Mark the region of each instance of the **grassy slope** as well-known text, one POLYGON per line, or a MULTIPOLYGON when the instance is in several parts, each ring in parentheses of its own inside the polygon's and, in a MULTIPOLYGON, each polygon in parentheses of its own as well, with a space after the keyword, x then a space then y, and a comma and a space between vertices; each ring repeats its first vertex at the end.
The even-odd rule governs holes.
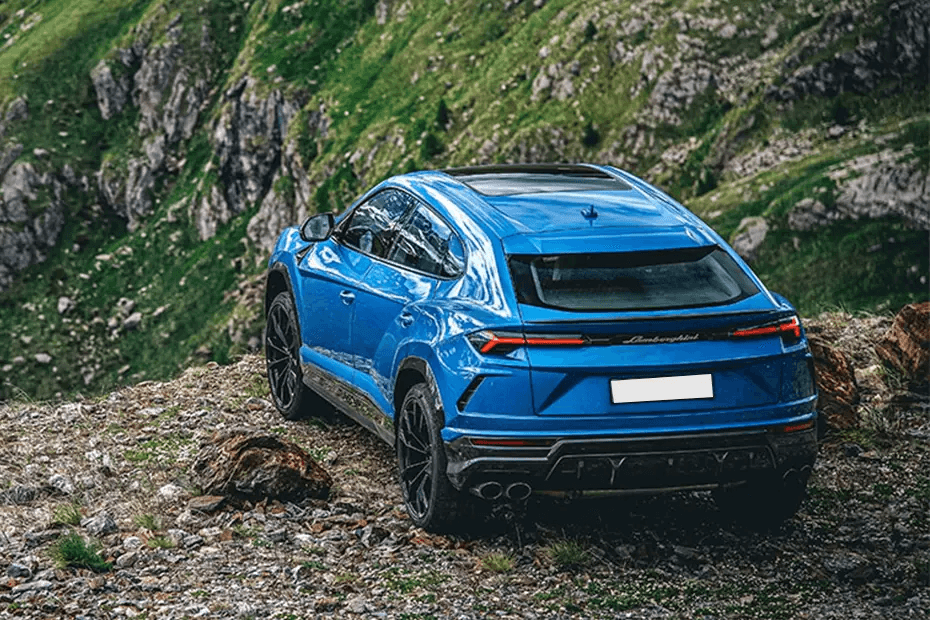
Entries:
MULTIPOLYGON (((192 194, 210 155, 206 128, 201 128, 184 147, 188 163, 178 176, 170 175, 156 189, 156 212, 142 227, 128 235, 123 222, 96 207, 96 196, 73 191, 65 198, 69 218, 59 243, 45 262, 28 269, 14 286, 0 295, 0 332, 11 336, 0 340, 0 361, 24 357, 25 364, 16 364, 0 389, 0 398, 17 394, 45 398, 62 391, 83 390, 100 391, 131 379, 169 376, 183 367, 198 346, 210 344, 217 359, 226 360, 229 345, 218 326, 233 307, 223 296, 236 285, 240 267, 232 261, 243 254, 243 237, 247 214, 232 222, 215 239, 201 245, 183 207, 171 208, 192 194), (123 297, 133 299, 146 317, 141 329, 113 338, 106 322, 116 314, 116 302, 123 297), (56 309, 57 299, 64 294, 78 302, 74 310, 60 317, 56 309), (43 352, 52 354, 52 371, 34 361, 34 355, 43 352), (94 357, 97 367, 82 365, 78 360, 94 357), (88 386, 83 378, 90 370, 94 374, 88 386), (102 254, 112 255, 112 260, 96 260, 102 254)), ((131 26, 154 19, 165 22, 179 12, 193 19, 202 3, 193 1, 153 2, 149 0, 126 4, 122 12, 112 12, 93 28, 77 29, 68 41, 45 36, 38 27, 55 23, 44 18, 32 32, 48 42, 44 62, 33 62, 35 70, 20 76, 30 101, 30 119, 15 127, 15 139, 26 146, 48 148, 54 168, 68 163, 90 177, 105 158, 121 159, 138 150, 137 115, 131 106, 109 123, 101 119, 89 73, 98 60, 114 48, 132 42, 131 26), (35 101, 52 101, 44 108, 35 105, 35 101)), ((206 6, 213 9, 214 56, 228 63, 238 53, 247 12, 236 0, 215 0, 206 6), (240 34, 229 32, 231 24, 240 34)), ((217 59, 199 58, 195 62, 211 62, 217 59)))
MULTIPOLYGON (((69 162, 79 173, 92 174, 105 156, 118 159, 139 152, 133 108, 104 124, 97 109, 89 72, 100 58, 129 43, 133 25, 154 20, 156 32, 179 11, 185 18, 186 36, 199 36, 199 20, 208 19, 217 42, 213 55, 199 60, 217 69, 218 92, 247 72, 264 81, 263 89, 281 88, 291 97, 301 92, 314 110, 323 102, 333 122, 328 137, 317 145, 300 131, 305 118, 297 117, 290 132, 319 184, 316 195, 319 209, 339 208, 364 186, 400 170, 475 162, 487 139, 497 143, 492 162, 510 159, 523 145, 547 145, 554 130, 562 143, 553 149, 561 160, 606 160, 623 149, 624 132, 646 102, 650 89, 632 90, 640 79, 639 56, 630 64, 613 64, 607 51, 619 39, 629 47, 662 47, 671 55, 677 48, 678 23, 660 19, 625 37, 621 29, 638 14, 638 4, 620 1, 612 10, 593 0, 550 0, 539 11, 526 1, 506 10, 500 4, 465 0, 448 4, 440 0, 413 1, 403 20, 395 16, 380 26, 373 0, 256 1, 247 7, 237 0, 9 0, 0 4, 0 34, 17 32, 17 42, 0 52, 0 102, 18 94, 28 94, 31 116, 15 135, 31 151, 35 146, 50 149, 54 168, 69 162), (574 98, 531 100, 532 82, 542 66, 578 63, 574 98), (379 148, 362 180, 346 166, 347 156, 379 148), (18 24, 28 20, 28 14, 38 11, 43 19, 26 32, 18 24), (549 47, 549 57, 540 59, 539 49, 549 47), (12 17, 22 7, 27 20, 12 17)), ((0 366, 21 354, 28 359, 5 376, 0 399, 20 391, 44 398, 57 392, 84 388, 78 356, 92 353, 101 361, 87 390, 98 391, 130 378, 164 377, 181 368, 199 345, 210 344, 214 357, 223 360, 237 351, 222 328, 234 309, 224 295, 241 277, 257 272, 261 256, 232 264, 247 251, 240 241, 253 207, 204 245, 192 233, 184 208, 170 208, 197 193, 211 155, 205 126, 185 146, 188 164, 156 190, 157 212, 139 230, 127 235, 122 223, 93 209, 93 197, 74 194, 62 242, 48 260, 24 273, 19 283, 0 297, 0 366), (140 330, 112 339, 105 324, 120 296, 133 297, 146 318, 140 330), (60 318, 55 308, 58 295, 70 295, 79 302, 74 312, 60 318), (32 362, 33 354, 46 351, 52 354, 58 375, 32 362), (114 253, 120 267, 94 257, 114 253)), ((835 305, 853 310, 891 310, 911 299, 927 298, 918 275, 928 274, 926 232, 906 229, 898 222, 844 223, 810 233, 788 233, 783 225, 788 209, 799 198, 830 190, 827 169, 858 155, 879 150, 877 141, 859 139, 816 143, 809 156, 748 178, 715 178, 714 155, 752 118, 751 130, 741 133, 741 153, 763 146, 771 136, 808 129, 821 131, 837 120, 838 100, 810 98, 785 108, 762 99, 762 87, 735 104, 714 95, 700 98, 678 126, 656 127, 656 142, 632 167, 644 174, 667 146, 695 138, 699 145, 684 164, 654 178, 728 236, 746 215, 767 215, 776 224, 754 267, 773 288, 793 298, 805 313, 835 305)), ((900 135, 920 146, 920 123, 930 121, 927 92, 903 92, 880 101, 869 96, 843 96, 841 109, 854 120, 874 128, 873 135, 900 135)), ((820 28, 822 17, 811 17, 788 1, 775 7, 784 18, 764 75, 773 75, 802 38, 820 28)), ((725 1, 717 9, 671 0, 648 10, 668 16, 680 8, 693 14, 723 13, 743 28, 763 17, 758 8, 725 1)), ((706 39, 708 53, 721 59, 737 52, 753 59, 763 53, 759 34, 720 39, 713 32, 689 32, 706 39)), ((856 42, 844 37, 819 54, 828 56, 856 42)), ((214 119, 220 100, 202 120, 214 119)))

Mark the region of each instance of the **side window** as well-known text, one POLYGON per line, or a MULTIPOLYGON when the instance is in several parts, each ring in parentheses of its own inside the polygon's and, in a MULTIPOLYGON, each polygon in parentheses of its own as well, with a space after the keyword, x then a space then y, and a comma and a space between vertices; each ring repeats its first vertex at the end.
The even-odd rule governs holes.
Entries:
POLYGON ((384 258, 389 250, 397 224, 413 203, 413 199, 406 193, 395 190, 383 190, 355 209, 339 235, 342 242, 365 253, 384 258))
POLYGON ((443 277, 455 277, 463 272, 465 264, 465 255, 462 241, 445 222, 425 206, 419 205, 398 235, 396 243, 388 260, 422 272, 443 277))

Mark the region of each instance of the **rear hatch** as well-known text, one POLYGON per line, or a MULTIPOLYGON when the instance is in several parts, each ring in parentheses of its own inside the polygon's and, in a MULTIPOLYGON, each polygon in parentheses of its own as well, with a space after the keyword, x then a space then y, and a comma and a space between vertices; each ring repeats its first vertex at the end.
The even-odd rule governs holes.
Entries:
POLYGON ((751 279, 726 251, 714 245, 693 246, 668 250, 558 254, 511 254, 509 261, 524 325, 535 412, 542 416, 678 415, 686 420, 688 412, 743 409, 773 404, 780 400, 785 349, 800 342, 800 329, 791 309, 780 305, 751 279))

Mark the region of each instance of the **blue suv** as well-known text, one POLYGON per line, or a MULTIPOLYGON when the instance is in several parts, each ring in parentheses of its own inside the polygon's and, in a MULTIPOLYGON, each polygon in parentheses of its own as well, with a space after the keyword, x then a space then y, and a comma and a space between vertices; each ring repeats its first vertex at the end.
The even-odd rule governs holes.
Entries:
POLYGON ((785 298, 768 291, 738 255, 709 226, 661 191, 619 168, 590 165, 506 165, 419 172, 392 177, 362 195, 339 219, 326 212, 282 233, 270 258, 266 292, 266 354, 271 393, 276 407, 289 420, 333 406, 395 446, 403 498, 413 523, 433 531, 452 528, 471 499, 520 502, 537 491, 569 495, 711 489, 720 507, 754 519, 777 522, 793 514, 801 502, 817 450, 816 395, 811 354, 796 311, 785 298))

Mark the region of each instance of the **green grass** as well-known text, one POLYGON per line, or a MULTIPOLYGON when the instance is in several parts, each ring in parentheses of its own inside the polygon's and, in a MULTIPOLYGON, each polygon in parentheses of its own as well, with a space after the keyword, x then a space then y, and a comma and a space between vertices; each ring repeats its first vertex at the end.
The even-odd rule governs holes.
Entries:
POLYGON ((505 573, 511 571, 515 564, 514 557, 508 553, 494 552, 486 555, 481 558, 481 564, 487 569, 493 572, 500 573, 505 573))
POLYGON ((152 531, 157 531, 162 529, 162 520, 158 517, 149 513, 143 513, 145 514, 140 514, 133 517, 133 521, 136 526, 140 528, 152 531))
POLYGON ((414 573, 408 569, 394 568, 390 568, 382 574, 384 581, 384 586, 388 589, 402 595, 407 595, 419 590, 435 590, 448 580, 448 576, 440 573, 430 572, 414 573))
POLYGON ((147 544, 150 548, 159 549, 171 549, 177 546, 176 542, 168 536, 160 535, 148 539, 147 544))
POLYGON ((57 566, 61 568, 84 568, 99 572, 105 572, 111 570, 111 564, 103 560, 100 554, 100 547, 98 543, 86 540, 74 531, 56 540, 50 547, 50 555, 57 566))
POLYGON ((894 219, 837 223, 827 227, 806 232, 798 232, 776 229, 760 250, 758 258, 752 266, 769 288, 786 296, 807 316, 838 305, 856 310, 868 308, 877 311, 894 312, 905 304, 929 299, 927 284, 920 281, 920 276, 930 273, 930 239, 926 231, 913 229, 894 219), (793 243, 798 238, 798 249, 793 243))
MULTIPOLYGON (((111 38, 140 15, 140 10, 149 4, 150 0, 71 0, 64 2, 24 3, 17 3, 39 11, 43 19, 27 32, 19 35, 19 40, 0 54, 0 76, 20 76, 11 80, 0 80, 0 101, 7 100, 23 90, 20 85, 31 80, 52 82, 56 79, 66 78, 72 85, 78 76, 56 71, 59 67, 47 60, 74 57, 92 58, 108 51, 106 46, 111 38), (41 75, 51 68, 53 72, 41 75), (92 34, 92 39, 88 40, 88 34, 92 34)), ((11 13, 15 10, 15 5, 9 7, 11 13)))
POLYGON ((53 511, 53 522, 65 525, 75 526, 79 525, 82 518, 82 514, 80 509, 80 505, 73 503, 58 505, 53 511))
POLYGON ((589 563, 591 559, 590 553, 587 547, 583 542, 572 539, 565 539, 551 543, 546 549, 546 554, 555 566, 561 569, 565 570, 582 567, 589 563))

